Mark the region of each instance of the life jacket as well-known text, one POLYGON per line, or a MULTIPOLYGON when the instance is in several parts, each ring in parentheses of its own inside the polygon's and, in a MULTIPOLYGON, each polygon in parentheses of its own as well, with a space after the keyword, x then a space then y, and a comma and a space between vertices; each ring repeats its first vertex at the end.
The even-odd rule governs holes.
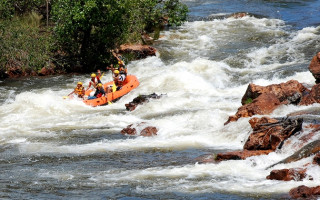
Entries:
POLYGON ((102 96, 102 93, 98 93, 96 97, 99 98, 102 96))
POLYGON ((82 96, 83 94, 84 87, 82 85, 79 89, 77 86, 74 90, 75 92, 78 96, 82 96))

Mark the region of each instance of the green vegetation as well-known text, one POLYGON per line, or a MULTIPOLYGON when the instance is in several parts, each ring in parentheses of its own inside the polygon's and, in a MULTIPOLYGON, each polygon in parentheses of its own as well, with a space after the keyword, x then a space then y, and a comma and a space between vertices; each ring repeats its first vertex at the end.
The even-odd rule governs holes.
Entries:
POLYGON ((112 57, 109 50, 116 48, 125 43, 135 43, 140 42, 142 33, 156 31, 155 35, 158 35, 165 22, 172 26, 179 26, 186 20, 188 8, 178 0, 50 0, 49 11, 49 27, 46 26, 46 10, 47 0, 2 0, 0 3, 0 44, 2 48, 0 50, 0 72, 5 70, 9 67, 19 66, 25 71, 37 71, 41 68, 47 65, 49 59, 56 65, 62 66, 67 70, 71 70, 75 68, 84 72, 94 71, 98 68, 103 68, 112 62, 112 57))
POLYGON ((253 99, 252 98, 248 98, 247 100, 246 98, 245 104, 249 104, 252 103, 253 99))
POLYGON ((50 52, 49 48, 51 40, 51 34, 41 30, 40 25, 41 16, 33 12, 23 17, 14 17, 9 20, 0 21, 0 66, 2 72, 4 72, 6 68, 15 68, 13 69, 21 68, 21 74, 26 73, 36 72, 40 69, 45 66, 50 56, 50 52))

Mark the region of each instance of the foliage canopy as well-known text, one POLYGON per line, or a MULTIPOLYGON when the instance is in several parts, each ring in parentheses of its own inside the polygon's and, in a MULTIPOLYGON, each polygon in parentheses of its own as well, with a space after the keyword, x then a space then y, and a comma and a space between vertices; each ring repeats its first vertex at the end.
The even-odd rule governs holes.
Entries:
POLYGON ((111 58, 108 50, 113 49, 121 44, 140 40, 141 34, 146 28, 155 27, 160 25, 163 18, 167 17, 170 25, 179 25, 186 20, 188 8, 177 0, 56 0, 53 6, 53 14, 56 25, 54 29, 55 35, 58 42, 58 46, 68 55, 70 60, 77 61, 82 66, 84 71, 91 71, 100 66, 102 66, 109 62, 111 58))

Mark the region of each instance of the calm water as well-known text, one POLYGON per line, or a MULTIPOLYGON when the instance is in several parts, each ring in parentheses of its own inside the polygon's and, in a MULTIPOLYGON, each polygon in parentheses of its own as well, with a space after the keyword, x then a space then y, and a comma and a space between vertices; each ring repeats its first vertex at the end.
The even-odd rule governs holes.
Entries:
MULTIPOLYGON (((306 172, 313 177, 314 181, 291 182, 272 181, 265 178, 272 171, 265 168, 293 153, 298 148, 299 140, 306 132, 290 139, 290 144, 284 145, 283 150, 264 156, 252 157, 245 160, 206 164, 198 164, 196 158, 203 155, 242 149, 243 145, 251 131, 248 119, 241 119, 224 127, 224 122, 237 111, 242 97, 249 83, 264 85, 284 82, 293 79, 306 84, 313 85, 315 81, 308 68, 311 59, 319 51, 319 17, 320 1, 286 1, 184 0, 190 9, 189 21, 179 28, 161 32, 162 37, 154 46, 160 51, 158 56, 128 63, 129 71, 138 77, 140 83, 139 87, 112 105, 94 108, 86 106, 80 100, 63 100, 62 96, 71 92, 77 81, 82 81, 87 85, 89 81, 89 75, 75 75, 0 81, 0 191, 0 199, 200 199, 286 199, 291 188, 301 185, 313 186, 320 185, 320 167, 309 165, 306 172), (126 136, 120 134, 121 130, 131 124, 137 124, 141 122, 157 127, 159 131, 156 137, 126 136), (126 111, 124 104, 141 94, 150 94, 154 92, 168 95, 140 106, 133 112, 126 111), (238 19, 227 17, 236 12, 249 12, 250 16, 238 19)), ((281 107, 273 112, 271 116, 282 117, 292 112, 307 109, 318 109, 319 105, 300 107, 290 105, 281 107)), ((313 158, 308 158, 294 163, 276 166, 272 169, 286 168, 301 166, 313 158)), ((111 80, 111 74, 105 74, 103 81, 111 80)))

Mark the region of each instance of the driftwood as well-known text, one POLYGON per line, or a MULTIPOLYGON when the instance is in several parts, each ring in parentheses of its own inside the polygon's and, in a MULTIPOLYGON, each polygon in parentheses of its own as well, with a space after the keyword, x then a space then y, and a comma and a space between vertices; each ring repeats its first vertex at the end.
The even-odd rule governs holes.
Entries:
POLYGON ((320 140, 317 140, 310 143, 303 147, 292 155, 266 168, 267 169, 268 169, 275 166, 276 165, 280 164, 293 162, 310 156, 319 152, 320 152, 320 140))

